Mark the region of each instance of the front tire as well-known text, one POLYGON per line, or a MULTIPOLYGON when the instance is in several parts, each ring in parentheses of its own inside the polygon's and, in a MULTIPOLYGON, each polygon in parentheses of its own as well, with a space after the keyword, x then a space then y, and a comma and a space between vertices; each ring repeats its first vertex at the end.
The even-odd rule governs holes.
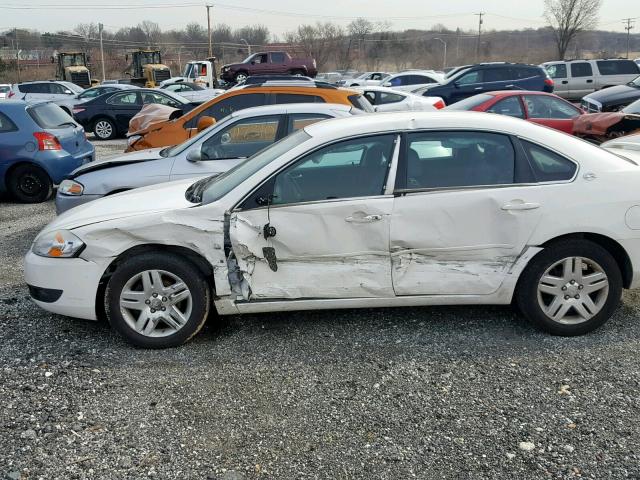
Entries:
POLYGON ((95 136, 98 140, 109 140, 113 139, 117 136, 117 132, 115 124, 109 119, 105 118, 101 118, 96 120, 93 127, 93 132, 95 136))
POLYGON ((53 184, 48 174, 41 168, 35 165, 20 165, 13 170, 8 177, 7 186, 9 191, 14 198, 23 203, 40 203, 46 201, 51 197, 53 190, 53 184))
POLYGON ((541 329, 555 335, 574 336, 587 333, 603 325, 612 315, 620 301, 622 292, 622 276, 619 267, 612 255, 602 247, 590 241, 580 239, 566 241, 551 245, 534 257, 522 274, 516 293, 516 302, 521 311, 528 320, 541 329))
POLYGON ((239 72, 235 74, 234 79, 235 83, 237 84, 245 81, 248 77, 247 73, 243 72, 239 72))
POLYGON ((188 341, 199 332, 207 319, 211 302, 211 291, 207 281, 203 275, 191 262, 178 256, 156 253, 146 253, 131 258, 120 264, 108 282, 105 297, 105 310, 110 324, 129 342, 137 347, 158 349, 178 346, 188 341))

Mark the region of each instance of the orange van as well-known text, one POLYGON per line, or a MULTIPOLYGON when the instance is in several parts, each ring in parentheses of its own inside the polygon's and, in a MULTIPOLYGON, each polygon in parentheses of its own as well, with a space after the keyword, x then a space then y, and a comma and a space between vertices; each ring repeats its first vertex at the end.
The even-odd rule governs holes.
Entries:
POLYGON ((371 105, 359 92, 318 82, 265 82, 260 84, 248 85, 232 89, 206 102, 176 119, 155 122, 129 136, 127 151, 133 151, 179 144, 226 116, 235 111, 251 107, 275 104, 296 103, 332 103, 350 105, 368 112, 373 112, 371 105))

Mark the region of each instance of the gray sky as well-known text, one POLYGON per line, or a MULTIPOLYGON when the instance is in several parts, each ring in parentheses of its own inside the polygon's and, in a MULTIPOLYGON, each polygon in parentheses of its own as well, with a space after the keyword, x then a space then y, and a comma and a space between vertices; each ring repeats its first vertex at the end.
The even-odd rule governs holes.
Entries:
MULTIPOLYGON (((294 29, 300 24, 330 21, 345 25, 353 18, 363 16, 375 21, 388 21, 393 29, 422 28, 441 23, 450 28, 477 29, 477 17, 473 12, 486 11, 483 29, 512 29, 543 26, 543 0, 436 0, 327 0, 302 2, 298 0, 222 0, 218 2, 210 0, 213 5, 213 23, 226 23, 234 27, 250 24, 264 24, 277 36, 294 29)), ((101 22, 110 30, 134 25, 143 20, 158 22, 162 29, 179 28, 194 20, 206 25, 205 0, 0 0, 0 29, 15 27, 37 29, 43 31, 70 29, 78 23, 101 22), (129 7, 144 5, 156 8, 134 9, 129 7)), ((623 31, 622 18, 640 16, 640 0, 604 0, 599 16, 601 29, 623 31)), ((640 19, 632 33, 640 33, 640 19)))

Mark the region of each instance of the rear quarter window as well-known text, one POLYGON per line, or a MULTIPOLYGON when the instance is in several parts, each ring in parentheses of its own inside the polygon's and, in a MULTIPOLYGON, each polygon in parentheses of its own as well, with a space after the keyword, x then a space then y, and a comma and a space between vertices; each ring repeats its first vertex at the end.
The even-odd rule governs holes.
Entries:
POLYGON ((375 111, 372 106, 370 102, 365 99, 362 94, 357 94, 353 95, 350 95, 348 98, 350 102, 354 107, 363 111, 371 113, 375 111))
POLYGON ((572 179, 577 169, 577 165, 572 161, 558 154, 540 146, 522 139, 522 144, 525 149, 536 178, 537 182, 563 181, 567 181, 572 179))
POLYGON ((15 124, 5 115, 1 113, 0 114, 0 133, 2 133, 13 132, 18 130, 15 124))

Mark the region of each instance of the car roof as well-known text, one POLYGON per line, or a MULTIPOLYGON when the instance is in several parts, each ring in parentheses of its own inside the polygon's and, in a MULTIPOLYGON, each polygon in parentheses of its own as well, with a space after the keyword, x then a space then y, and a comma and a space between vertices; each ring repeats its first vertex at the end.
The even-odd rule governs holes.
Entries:
POLYGON ((491 95, 497 97, 506 97, 516 95, 533 95, 550 96, 556 98, 561 98, 556 95, 552 93, 544 92, 540 91, 522 90, 500 90, 496 91, 483 92, 483 94, 491 95))
POLYGON ((22 100, 17 100, 5 99, 0 102, 0 110, 7 110, 16 111, 21 109, 25 109, 28 106, 33 104, 22 100))
POLYGON ((332 111, 340 111, 349 112, 353 107, 343 104, 321 103, 285 103, 280 104, 252 107, 236 111, 230 115, 234 118, 238 118, 251 117, 259 115, 263 115, 289 113, 324 113, 332 111))

